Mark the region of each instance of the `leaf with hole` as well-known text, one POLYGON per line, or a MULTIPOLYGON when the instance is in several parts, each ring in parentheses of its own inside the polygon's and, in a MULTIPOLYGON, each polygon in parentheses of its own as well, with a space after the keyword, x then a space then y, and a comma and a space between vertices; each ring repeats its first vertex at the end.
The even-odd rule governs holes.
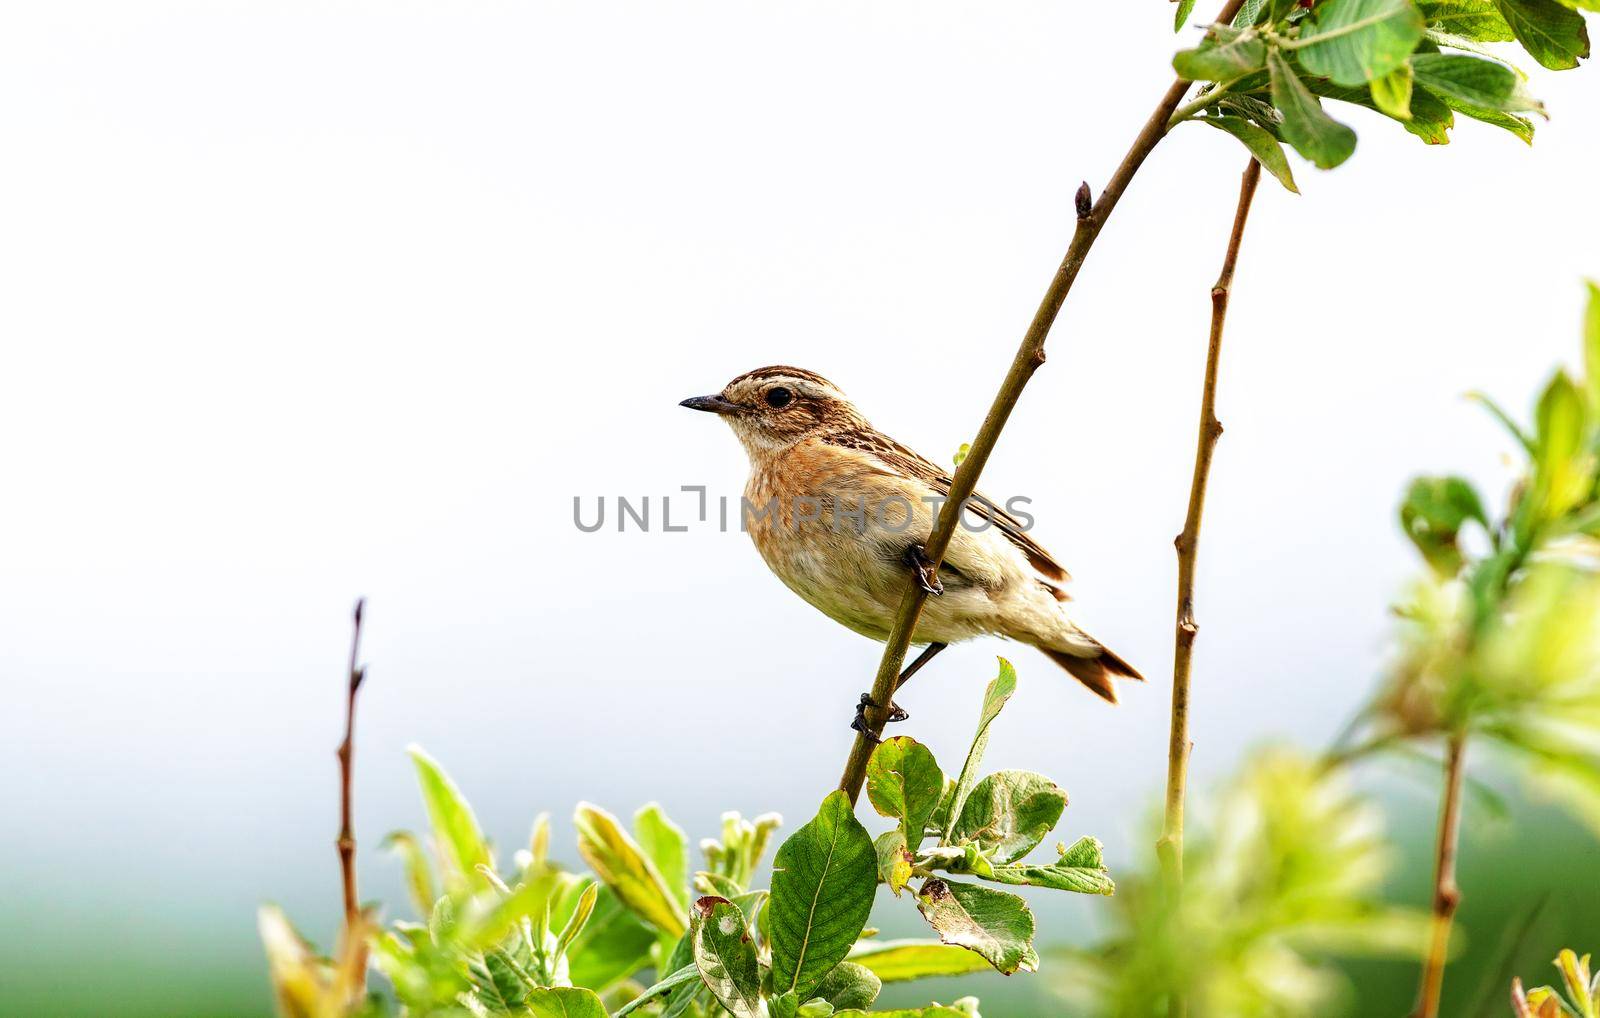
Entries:
POLYGON ((1035 925, 1031 911, 1019 896, 978 886, 935 878, 925 880, 917 895, 918 909, 944 942, 968 949, 983 957, 998 971, 1009 974, 1019 970, 1034 971, 1038 966, 1038 957, 1032 945, 1035 925))
POLYGON ((697 900, 694 906, 694 961, 705 983, 720 1003, 737 1018, 766 1018, 766 1009, 761 997, 761 978, 755 943, 748 930, 745 918, 736 904, 724 898, 706 896, 697 900))

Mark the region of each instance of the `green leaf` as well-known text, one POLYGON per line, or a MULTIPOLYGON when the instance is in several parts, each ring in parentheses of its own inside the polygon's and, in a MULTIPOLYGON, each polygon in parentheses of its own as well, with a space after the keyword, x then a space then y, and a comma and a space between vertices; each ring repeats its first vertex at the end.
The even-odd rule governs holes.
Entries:
POLYGON ((484 954, 481 966, 469 965, 468 970, 477 991, 477 996, 497 1011, 507 1012, 521 1010, 530 990, 535 989, 524 977, 516 962, 502 950, 494 949, 484 954))
POLYGON ((448 869, 447 882, 454 886, 487 887, 487 882, 477 871, 479 864, 493 868, 493 860, 473 811, 457 787, 437 762, 418 746, 407 747, 414 764, 436 842, 448 869))
POLYGON ((879 877, 898 898, 911 879, 913 858, 906 846, 904 832, 897 828, 877 837, 874 842, 879 877))
POLYGON ((1477 107, 1446 97, 1443 101, 1451 108, 1470 118, 1501 128, 1511 133, 1527 144, 1532 145, 1535 130, 1534 125, 1529 119, 1514 114, 1477 107))
POLYGON ((736 905, 726 899, 706 895, 695 902, 694 932, 694 960, 704 981, 721 1004, 737 1018, 765 1018, 766 1010, 760 995, 761 979, 755 944, 748 930, 745 918, 736 905))
POLYGON ((1422 89, 1414 89, 1409 102, 1410 118, 1402 122, 1406 130, 1428 144, 1447 144, 1449 140, 1448 132, 1455 124, 1454 116, 1449 106, 1436 96, 1422 89))
MULTIPOLYGON (((1006 703, 1015 691, 1017 682, 1015 670, 1008 660, 1002 657, 998 659, 998 674, 986 687, 978 726, 950 799, 950 807, 944 814, 951 819, 959 817, 969 794, 977 780, 977 773, 989 739, 989 729, 1006 703)), ((943 832, 940 844, 949 844, 949 824, 947 820, 940 825, 943 832)))
POLYGON ((431 868, 426 853, 414 835, 406 831, 395 831, 386 836, 380 847, 392 851, 401 857, 406 880, 406 886, 418 915, 427 916, 438 896, 433 881, 431 868))
POLYGON ((1467 521, 1476 521, 1487 531, 1490 525, 1481 500, 1471 483, 1460 477, 1421 477, 1413 480, 1401 505, 1399 513, 1402 528, 1440 578, 1453 577, 1459 572, 1464 560, 1458 548, 1458 533, 1467 521))
POLYGON ((1323 169, 1335 167, 1349 158, 1355 149, 1356 139, 1354 131, 1325 114, 1319 101, 1307 88, 1281 54, 1273 50, 1268 59, 1273 103, 1283 117, 1282 131, 1286 140, 1304 157, 1323 169))
MULTIPOLYGON (((1448 133, 1455 123, 1453 114, 1440 98, 1422 88, 1414 88, 1410 100, 1410 119, 1396 121, 1403 125, 1406 131, 1421 139, 1425 144, 1448 144, 1448 133)), ((1389 115, 1381 109, 1367 87, 1350 88, 1315 79, 1306 83, 1310 90, 1324 98, 1359 105, 1389 115)))
POLYGON ((1410 107, 1415 73, 1409 64, 1405 64, 1388 74, 1372 81, 1368 86, 1376 106, 1388 116, 1402 121, 1411 119, 1410 107))
POLYGON ((600 885, 596 883, 590 883, 582 892, 572 914, 563 927, 557 939, 556 953, 557 957, 564 955, 568 949, 590 920, 597 901, 600 885))
POLYGON ((615 1012, 614 1018, 622 1018, 657 997, 667 993, 680 986, 701 981, 700 971, 696 965, 690 964, 674 971, 667 977, 652 985, 615 1012))
POLYGON ((1174 55, 1172 64, 1178 75, 1186 80, 1227 82, 1259 69, 1265 64, 1267 45, 1253 29, 1240 30, 1214 24, 1208 31, 1201 45, 1193 49, 1181 51, 1174 55))
POLYGON ((818 996, 802 1002, 792 990, 770 1000, 769 1007, 772 1018, 831 1018, 835 1013, 834 1006, 818 996))
POLYGON ((1423 37, 1424 20, 1411 0, 1325 0, 1314 8, 1314 16, 1303 24, 1301 35, 1295 42, 1303 66, 1312 73, 1327 77, 1339 84, 1355 86, 1382 78, 1400 69, 1423 37))
POLYGON ((873 806, 881 816, 899 820, 907 847, 913 852, 921 845, 928 822, 938 805, 944 784, 944 776, 930 750, 910 737, 898 736, 885 741, 875 749, 869 761, 866 774, 867 793, 873 806))
POLYGON ((1025 856, 1041 843, 1059 821, 1067 803, 1067 795, 1053 782, 1038 773, 1008 769, 986 777, 975 786, 952 830, 953 839, 963 842, 974 842, 998 863, 1011 863, 1025 856))
POLYGON ((1535 455, 1534 440, 1490 397, 1480 392, 1469 392, 1467 398, 1483 405, 1495 419, 1501 423, 1530 457, 1535 455))
POLYGON ((1057 861, 1047 865, 1033 865, 1022 863, 994 866, 991 879, 1007 884, 1035 886, 1088 894, 1109 895, 1114 894, 1115 886, 1104 865, 1101 845, 1096 838, 1086 837, 1063 849, 1057 861))
POLYGON ((1289 192, 1298 193, 1287 158, 1279 142, 1263 128, 1240 117, 1228 116, 1208 116, 1195 119, 1232 135, 1242 142, 1259 163, 1279 181, 1289 192))
MULTIPOLYGON (((573 875, 548 870, 523 882, 513 891, 505 892, 486 910, 475 908, 465 909, 458 928, 450 933, 451 940, 472 950, 483 950, 497 945, 525 920, 535 918, 542 920, 558 895, 571 888, 575 895, 583 890, 583 881, 573 875)), ((484 899, 480 897, 474 904, 480 904, 484 899)))
POLYGON ((533 1018, 608 1018, 607 1011, 598 996, 592 990, 570 987, 537 988, 527 996, 526 1005, 533 1018))
POLYGON ((1588 298, 1584 322, 1584 343, 1586 390, 1588 395, 1591 418, 1600 420, 1600 285, 1590 280, 1587 284, 1588 298))
POLYGON ((671 820, 657 803, 649 803, 636 812, 634 819, 634 833, 642 850, 655 865, 672 897, 686 912, 689 904, 689 848, 687 834, 671 820))
POLYGON ((659 870, 609 812, 587 803, 578 803, 574 819, 577 830, 579 853, 600 879, 614 891, 621 902, 662 933, 679 937, 687 928, 687 916, 667 886, 659 870))
POLYGON ((1553 0, 1494 0, 1497 8, 1523 47, 1544 67, 1557 70, 1575 68, 1581 58, 1589 56, 1590 44, 1583 16, 1553 0))
POLYGON ((1536 407, 1536 438, 1537 456, 1534 487, 1542 501, 1543 519, 1557 519, 1580 502, 1588 492, 1593 480, 1594 458, 1583 449, 1588 426, 1584 398, 1566 373, 1559 370, 1547 385, 1536 407))
POLYGON ((881 991, 882 981, 874 972, 860 964, 844 960, 828 973, 814 991, 814 995, 827 1001, 837 1009, 858 1008, 864 1009, 870 1006, 881 991))
POLYGON ((1438 53, 1434 54, 1417 54, 1412 63, 1416 82, 1447 101, 1453 99, 1469 106, 1505 112, 1541 110, 1543 105, 1525 92, 1515 72, 1500 62, 1467 55, 1438 53))
POLYGON ((1018 896, 976 885, 947 881, 934 877, 925 881, 917 895, 918 909, 944 942, 966 948, 983 957, 998 971, 1008 975, 1020 969, 1033 972, 1038 967, 1038 957, 1032 945, 1035 926, 1033 917, 1024 900, 1018 896))
POLYGON ((601 992, 636 972, 650 961, 649 951, 656 938, 655 932, 626 907, 609 887, 601 886, 594 908, 588 921, 574 939, 568 950, 569 975, 574 984, 601 992))
POLYGON ((1419 5, 1426 23, 1444 32, 1478 42, 1507 42, 1515 40, 1515 34, 1492 0, 1437 0, 1437 2, 1424 2, 1419 5))
POLYGON ((1174 32, 1180 31, 1186 23, 1196 3, 1196 0, 1179 0, 1178 6, 1175 13, 1174 26, 1174 32))
POLYGON ((939 1005, 933 1005, 923 1008, 899 1009, 869 1012, 858 1010, 835 1012, 832 1018, 973 1018, 974 1011, 939 1005))
POLYGON ((985 959, 962 947, 928 940, 897 940, 885 941, 869 940, 858 943, 849 954, 848 959, 872 971, 885 983, 943 976, 952 976, 987 970, 990 966, 985 959))
POLYGON ((823 801, 817 815, 781 845, 776 855, 767 910, 772 958, 772 984, 775 994, 793 990, 799 998, 808 998, 823 976, 847 955, 866 923, 876 892, 876 862, 872 839, 855 816, 849 800, 842 791, 834 791, 823 801))

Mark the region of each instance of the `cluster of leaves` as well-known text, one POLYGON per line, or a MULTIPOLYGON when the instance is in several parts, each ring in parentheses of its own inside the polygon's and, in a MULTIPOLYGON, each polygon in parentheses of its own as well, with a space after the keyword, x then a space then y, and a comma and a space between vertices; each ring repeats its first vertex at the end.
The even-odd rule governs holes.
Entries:
MULTIPOLYGON (((1084 838, 1044 866, 1023 861, 1056 826, 1067 802, 1064 793, 1041 775, 1011 770, 976 779, 991 727, 1017 682, 1005 661, 986 691, 982 717, 959 778, 948 781, 927 748, 904 737, 881 744, 871 761, 868 792, 878 810, 898 823, 875 843, 842 791, 827 796, 815 817, 781 844, 775 856, 770 892, 752 884, 780 818, 770 813, 752 821, 727 813, 720 839, 701 842, 706 867, 691 874, 689 843, 683 831, 655 804, 637 811, 630 829, 600 807, 580 803, 575 816, 578 850, 590 872, 571 872, 550 859, 548 817, 537 819, 528 846, 502 868, 467 801, 439 764, 419 749, 411 750, 432 830, 426 839, 401 831, 386 841, 404 862, 408 890, 422 922, 401 921, 381 932, 367 913, 333 960, 319 958, 276 909, 263 909, 260 921, 283 1014, 297 1018, 383 1015, 391 1004, 385 994, 361 995, 368 955, 390 983, 394 1004, 414 1018, 689 1016, 730 1013, 740 1018, 823 1018, 866 1014, 885 982, 968 973, 992 966, 1005 973, 1037 968, 1033 919, 1024 900, 1013 894, 934 875, 936 870, 997 882, 1111 894, 1098 842, 1084 838), (866 926, 881 877, 897 894, 918 878, 917 906, 941 939, 885 941, 866 926), (655 973, 647 987, 635 980, 646 970, 655 973)), ((880 1012, 907 1018, 975 1018, 978 1004, 969 999, 912 1011, 880 1012)))
POLYGON ((1565 998, 1553 987, 1544 985, 1525 992, 1520 979, 1514 979, 1511 994, 1514 1018, 1600 1018, 1600 976, 1590 972, 1590 955, 1585 955, 1580 958, 1570 949, 1563 949, 1553 963, 1561 974, 1567 994, 1565 998))
POLYGON ((1413 482, 1400 509, 1401 523, 1429 568, 1399 612, 1404 621, 1402 650, 1388 685, 1371 713, 1379 744, 1440 733, 1486 738, 1511 751, 1542 786, 1555 792, 1600 828, 1600 632, 1593 623, 1600 611, 1600 365, 1600 289, 1592 288, 1586 322, 1584 377, 1555 372, 1537 401, 1532 430, 1524 430, 1488 399, 1480 397, 1511 434, 1525 463, 1499 518, 1491 518, 1479 493, 1460 477, 1424 477, 1413 482))
POLYGON ((1326 955, 1415 957, 1425 940, 1426 916, 1382 904, 1379 898, 1389 859, 1379 811, 1350 790, 1336 771, 1291 750, 1277 749, 1256 753, 1221 791, 1207 822, 1186 833, 1185 882, 1179 899, 1166 895, 1156 861, 1117 898, 1116 929, 1096 950, 1068 954, 1068 978, 1057 983, 1080 1013, 1122 1017, 1167 1015, 1171 1000, 1186 999, 1193 1013, 1248 1018, 1324 1015, 1344 985, 1336 971, 1318 960, 1326 955))
MULTIPOLYGON (((1366 107, 1394 120, 1428 144, 1445 144, 1458 114, 1503 128, 1531 144, 1534 127, 1527 115, 1543 108, 1524 88, 1525 73, 1488 50, 1488 44, 1515 43, 1544 68, 1573 69, 1591 50, 1582 9, 1600 10, 1598 0, 1247 0, 1231 23, 1210 25, 1200 46, 1179 52, 1172 63, 1182 78, 1207 84, 1198 98, 1180 110, 1180 117, 1204 123, 1233 135, 1292 192, 1296 188, 1282 142, 1320 168, 1332 168, 1348 159, 1356 147, 1356 132, 1323 110, 1322 99, 1366 107)), ((1183 0, 1177 20, 1181 28, 1194 2, 1183 0)))
POLYGON ((1024 861, 1057 826, 1068 800, 1057 784, 1036 773, 1009 769, 977 779, 992 724, 1017 686, 1011 663, 1001 658, 997 677, 986 687, 977 730, 957 778, 946 778, 929 748, 908 737, 893 738, 878 746, 867 766, 867 796, 878 813, 899 823, 873 842, 879 876, 897 897, 914 880, 921 881, 914 894, 918 909, 944 942, 974 950, 1002 973, 1038 969, 1038 956, 1033 946, 1034 920, 1026 902, 1016 894, 938 876, 938 872, 971 876, 996 884, 1033 886, 1091 894, 1111 895, 1115 887, 1105 868, 1100 841, 1087 836, 1068 846, 1057 844, 1057 859, 1044 865, 1024 861))

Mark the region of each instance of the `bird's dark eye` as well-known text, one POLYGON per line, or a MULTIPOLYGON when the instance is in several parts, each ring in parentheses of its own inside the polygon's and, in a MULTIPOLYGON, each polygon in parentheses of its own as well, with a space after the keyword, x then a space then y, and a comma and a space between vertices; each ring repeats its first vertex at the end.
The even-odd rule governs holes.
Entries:
POLYGON ((794 399, 791 391, 784 387, 776 387, 766 392, 765 397, 766 404, 775 409, 780 409, 788 405, 794 399))

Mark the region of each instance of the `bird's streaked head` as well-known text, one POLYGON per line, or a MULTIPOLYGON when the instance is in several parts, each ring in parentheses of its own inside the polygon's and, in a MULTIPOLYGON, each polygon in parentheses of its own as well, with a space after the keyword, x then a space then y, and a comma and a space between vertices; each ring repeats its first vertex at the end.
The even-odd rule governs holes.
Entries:
POLYGON ((682 401, 684 407, 723 415, 752 456, 788 447, 810 436, 869 426, 836 386, 821 376, 799 368, 778 365, 759 368, 736 377, 716 395, 695 397, 682 401))

